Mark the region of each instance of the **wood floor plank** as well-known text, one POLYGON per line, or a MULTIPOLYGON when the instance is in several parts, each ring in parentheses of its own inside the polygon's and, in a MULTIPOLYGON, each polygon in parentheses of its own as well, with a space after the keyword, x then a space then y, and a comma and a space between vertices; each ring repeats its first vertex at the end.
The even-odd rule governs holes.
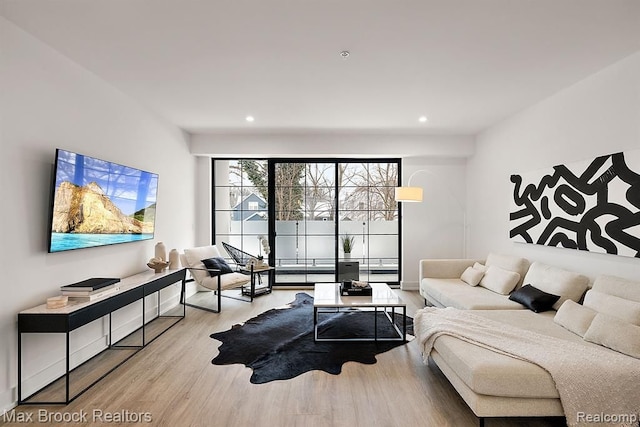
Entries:
MULTIPOLYGON (((91 416, 93 409, 114 413, 149 413, 154 426, 223 426, 227 427, 266 426, 303 427, 348 426, 450 426, 473 427, 478 425, 478 420, 439 370, 422 362, 418 346, 414 341, 377 356, 378 362, 372 366, 352 362, 346 363, 340 376, 318 371, 309 372, 290 380, 255 385, 250 383, 251 370, 241 365, 216 366, 210 362, 218 353, 219 342, 209 337, 212 333, 225 330, 271 308, 281 307, 292 301, 299 290, 283 290, 279 289, 250 303, 223 298, 223 312, 218 314, 187 307, 187 317, 68 406, 19 406, 16 411, 36 414, 39 409, 68 413, 84 410, 91 416)), ((541 418, 487 419, 487 427, 521 426, 541 427, 558 425, 558 420, 541 418)), ((408 304, 408 314, 412 316, 424 303, 418 293, 396 290, 408 304)), ((73 425, 113 425, 113 423, 90 422, 73 425)), ((25 426, 29 423, 7 423, 6 426, 25 426)), ((142 422, 119 425, 146 425, 142 422)), ((313 290, 303 290, 311 295, 313 290)))

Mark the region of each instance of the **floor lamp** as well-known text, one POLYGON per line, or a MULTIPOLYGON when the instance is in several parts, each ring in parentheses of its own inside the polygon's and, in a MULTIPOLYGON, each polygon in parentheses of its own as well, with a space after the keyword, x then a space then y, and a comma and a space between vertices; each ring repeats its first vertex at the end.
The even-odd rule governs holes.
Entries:
MULTIPOLYGON (((438 179, 438 177, 431 171, 424 169, 420 169, 411 174, 407 182, 407 186, 400 186, 395 188, 395 198, 396 202, 423 202, 423 188, 421 187, 411 186, 411 182, 415 175, 419 173, 426 173, 438 179)), ((461 210, 463 215, 463 258, 466 258, 466 241, 467 227, 466 210, 464 206, 454 195, 449 186, 444 185, 451 197, 456 203, 461 210)))

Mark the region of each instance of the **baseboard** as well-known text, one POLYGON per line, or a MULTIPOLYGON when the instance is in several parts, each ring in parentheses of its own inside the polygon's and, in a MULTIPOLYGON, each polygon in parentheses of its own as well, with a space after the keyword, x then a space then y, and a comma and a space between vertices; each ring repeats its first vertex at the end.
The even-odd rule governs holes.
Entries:
POLYGON ((400 285, 400 289, 406 291, 418 291, 419 289, 419 282, 415 281, 401 281, 400 285))
MULTIPOLYGON (((37 391, 46 385, 59 378, 65 373, 66 367, 66 360, 62 358, 51 363, 39 371, 27 378, 22 378, 22 390, 23 398, 28 396, 37 391)), ((102 351, 106 348, 106 340, 105 336, 100 336, 69 355, 70 367, 72 369, 83 363, 102 351)))
POLYGON ((11 387, 0 395, 0 413, 4 414, 12 410, 17 407, 17 394, 16 387, 11 387))

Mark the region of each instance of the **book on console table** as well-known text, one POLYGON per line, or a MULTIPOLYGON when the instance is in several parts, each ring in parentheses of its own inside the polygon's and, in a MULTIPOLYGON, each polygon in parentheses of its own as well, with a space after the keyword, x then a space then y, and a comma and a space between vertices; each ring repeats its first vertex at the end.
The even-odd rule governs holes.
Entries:
POLYGON ((83 281, 68 285, 63 286, 59 289, 64 292, 92 292, 105 289, 114 288, 116 284, 120 282, 120 278, 91 278, 83 281))
POLYGON ((84 302, 93 301, 98 299, 110 295, 120 290, 119 286, 114 286, 106 289, 102 289, 98 290, 86 295, 82 292, 73 293, 73 292, 64 293, 62 294, 68 296, 69 301, 84 302))
POLYGON ((100 294, 113 292, 119 290, 120 288, 119 284, 113 284, 96 290, 90 291, 63 290, 61 293, 63 296, 76 297, 92 297, 90 296, 98 297, 100 294))

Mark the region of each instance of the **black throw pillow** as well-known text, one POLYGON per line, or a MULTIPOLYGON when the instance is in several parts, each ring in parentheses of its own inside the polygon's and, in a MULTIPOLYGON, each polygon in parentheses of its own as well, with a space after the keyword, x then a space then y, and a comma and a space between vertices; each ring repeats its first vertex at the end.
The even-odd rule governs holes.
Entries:
POLYGON ((547 293, 528 284, 513 292, 508 299, 518 302, 534 312, 538 313, 550 310, 555 303, 559 300, 560 296, 547 293))
POLYGON ((232 273, 233 271, 226 261, 221 257, 216 257, 212 258, 206 259, 201 260, 207 269, 215 269, 220 270, 219 272, 213 271, 209 271, 210 276, 216 276, 222 274, 232 273))

